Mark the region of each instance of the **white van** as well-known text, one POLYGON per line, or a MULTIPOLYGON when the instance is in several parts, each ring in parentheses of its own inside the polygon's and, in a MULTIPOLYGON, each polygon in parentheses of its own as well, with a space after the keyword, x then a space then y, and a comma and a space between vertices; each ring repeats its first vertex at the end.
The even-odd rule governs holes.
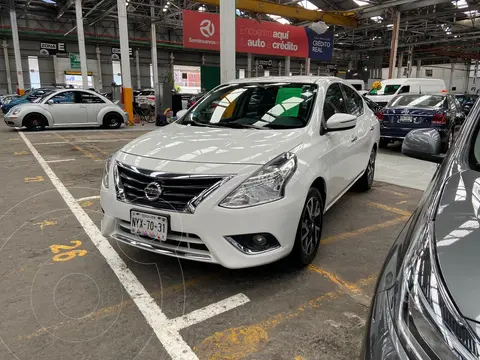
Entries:
POLYGON ((440 79, 418 78, 396 78, 398 79, 381 80, 381 89, 376 91, 372 89, 367 95, 367 98, 382 106, 386 106, 390 100, 400 93, 438 93, 446 90, 446 86, 444 80, 440 79))
POLYGON ((346 83, 347 82, 353 87, 362 95, 367 92, 366 89, 365 83, 363 80, 359 79, 345 79, 346 83))

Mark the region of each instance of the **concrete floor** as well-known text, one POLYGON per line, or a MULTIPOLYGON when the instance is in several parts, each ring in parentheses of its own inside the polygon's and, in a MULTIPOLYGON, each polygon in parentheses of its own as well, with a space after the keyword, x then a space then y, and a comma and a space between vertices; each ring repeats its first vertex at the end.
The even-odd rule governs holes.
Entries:
MULTIPOLYGON (((313 265, 300 271, 290 269, 282 262, 259 268, 232 271, 213 265, 177 260, 110 242, 127 266, 170 320, 241 293, 248 297, 249 302, 181 330, 180 334, 199 359, 212 360, 229 359, 270 360, 354 359, 358 354, 369 303, 377 274, 393 241, 422 195, 419 191, 377 181, 369 193, 348 192, 326 215, 321 246, 313 265)), ((170 358, 145 318, 64 201, 17 131, 1 126, 0 131, 0 178, 3 188, 0 204, 0 274, 1 281, 0 360, 110 359, 143 360, 170 358)), ((102 218, 98 195, 104 161, 107 155, 143 132, 126 130, 104 131, 103 130, 22 132, 98 227, 102 218)), ((390 157, 402 158, 393 148, 380 151, 377 179, 392 179, 390 157)), ((409 171, 416 168, 413 161, 403 168, 409 171)), ((397 183, 404 178, 400 172, 397 183)))

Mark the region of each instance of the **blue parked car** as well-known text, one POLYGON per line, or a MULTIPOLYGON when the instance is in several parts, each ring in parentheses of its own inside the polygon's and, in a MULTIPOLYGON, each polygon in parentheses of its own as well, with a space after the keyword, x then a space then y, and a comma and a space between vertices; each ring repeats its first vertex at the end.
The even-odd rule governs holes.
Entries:
POLYGON ((443 93, 441 94, 401 94, 392 99, 383 110, 376 114, 379 119, 381 132, 380 147, 386 147, 388 143, 399 140, 403 140, 408 133, 413 129, 426 128, 434 128, 438 129, 442 140, 442 151, 445 153, 453 142, 455 129, 457 125, 461 125, 465 119, 465 115, 455 98, 452 94, 443 93))
POLYGON ((33 89, 22 96, 13 99, 9 102, 6 104, 2 104, 1 108, 4 114, 8 113, 9 110, 15 106, 18 105, 25 103, 32 102, 41 97, 55 90, 53 87, 53 89, 47 88, 40 88, 36 89, 33 89))

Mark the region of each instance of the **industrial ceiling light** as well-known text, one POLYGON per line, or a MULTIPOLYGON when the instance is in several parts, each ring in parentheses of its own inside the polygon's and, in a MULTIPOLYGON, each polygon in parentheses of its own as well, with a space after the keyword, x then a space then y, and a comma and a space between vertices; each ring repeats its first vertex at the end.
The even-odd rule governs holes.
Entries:
POLYGON ((322 21, 317 21, 319 22, 311 23, 308 27, 316 33, 318 34, 322 34, 326 32, 327 31, 329 27, 326 23, 322 21))

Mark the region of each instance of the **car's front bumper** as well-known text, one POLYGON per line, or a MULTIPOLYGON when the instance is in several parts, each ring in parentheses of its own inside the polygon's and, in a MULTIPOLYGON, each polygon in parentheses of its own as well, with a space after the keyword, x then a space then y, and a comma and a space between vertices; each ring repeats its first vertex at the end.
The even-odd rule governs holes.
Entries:
MULTIPOLYGON (((220 264, 228 268, 242 268, 258 266, 276 261, 288 255, 292 250, 306 194, 304 186, 292 178, 287 185, 285 197, 280 200, 257 206, 239 209, 229 209, 218 206, 222 199, 242 182, 257 166, 242 166, 237 167, 247 170, 238 172, 237 176, 228 181, 202 201, 193 213, 168 211, 129 203, 118 200, 113 182, 113 173, 110 179, 111 184, 107 190, 102 183, 101 204, 104 214, 101 227, 103 235, 124 243, 161 254, 187 259, 220 264), (130 234, 130 213, 133 209, 143 212, 169 216, 169 230, 166 243, 130 234), (243 252, 227 240, 229 236, 269 233, 278 241, 279 246, 258 253, 250 254, 243 252)), ((140 158, 144 161, 156 162, 152 159, 140 158)), ((234 173, 233 168, 229 167, 227 172, 234 173)), ((169 168, 180 166, 179 162, 169 168)), ((188 166, 183 162, 182 167, 188 166)))
POLYGON ((4 116, 4 120, 5 124, 11 127, 21 127, 22 125, 22 119, 15 115, 16 116, 13 116, 8 114, 4 116))

